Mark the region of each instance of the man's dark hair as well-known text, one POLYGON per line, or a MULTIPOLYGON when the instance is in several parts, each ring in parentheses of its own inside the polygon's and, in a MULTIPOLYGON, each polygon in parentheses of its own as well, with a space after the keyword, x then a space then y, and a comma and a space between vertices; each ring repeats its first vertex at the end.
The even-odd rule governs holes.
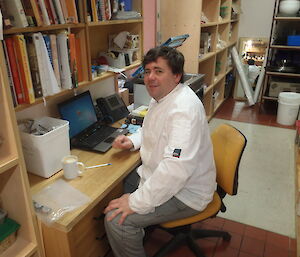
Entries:
POLYGON ((175 49, 171 47, 165 46, 159 46, 161 47, 157 47, 150 49, 144 57, 142 65, 144 69, 147 64, 148 64, 152 62, 156 62, 159 57, 160 57, 166 60, 168 64, 171 69, 173 74, 182 74, 180 82, 183 82, 184 66, 184 62, 185 62, 183 54, 175 49))

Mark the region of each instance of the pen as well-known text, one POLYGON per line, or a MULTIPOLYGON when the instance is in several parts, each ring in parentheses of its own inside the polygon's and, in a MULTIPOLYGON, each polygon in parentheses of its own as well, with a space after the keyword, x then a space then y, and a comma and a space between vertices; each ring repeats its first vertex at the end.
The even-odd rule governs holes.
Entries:
POLYGON ((106 164, 102 164, 91 166, 85 168, 89 169, 91 168, 102 167, 112 165, 111 163, 104 163, 106 164))

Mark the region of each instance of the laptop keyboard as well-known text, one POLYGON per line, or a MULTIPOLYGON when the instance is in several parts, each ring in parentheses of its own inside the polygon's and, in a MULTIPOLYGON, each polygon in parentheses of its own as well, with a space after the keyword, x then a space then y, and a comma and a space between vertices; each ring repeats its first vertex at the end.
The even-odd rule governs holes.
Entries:
POLYGON ((112 127, 106 126, 101 126, 99 127, 91 133, 87 134, 85 134, 79 139, 80 143, 84 145, 88 145, 92 147, 96 146, 99 143, 105 139, 110 135, 117 129, 112 127))

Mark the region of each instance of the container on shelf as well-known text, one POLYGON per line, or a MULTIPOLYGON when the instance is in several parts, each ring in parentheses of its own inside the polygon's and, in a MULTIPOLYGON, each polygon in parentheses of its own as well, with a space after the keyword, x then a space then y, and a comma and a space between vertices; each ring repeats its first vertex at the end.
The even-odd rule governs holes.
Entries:
POLYGON ((278 123, 284 125, 293 125, 296 121, 299 109, 300 101, 300 95, 299 93, 289 92, 282 92, 279 94, 278 101, 277 122, 278 123))
POLYGON ((65 156, 70 154, 69 129, 69 122, 64 120, 47 117, 42 118, 34 121, 34 123, 41 127, 50 130, 44 134, 40 135, 31 134, 24 131, 24 126, 19 124, 22 146, 27 170, 32 173, 38 175, 42 177, 48 178, 57 172, 62 169, 61 159, 65 156))
POLYGON ((289 35, 287 38, 287 45, 290 46, 300 46, 300 35, 289 35))

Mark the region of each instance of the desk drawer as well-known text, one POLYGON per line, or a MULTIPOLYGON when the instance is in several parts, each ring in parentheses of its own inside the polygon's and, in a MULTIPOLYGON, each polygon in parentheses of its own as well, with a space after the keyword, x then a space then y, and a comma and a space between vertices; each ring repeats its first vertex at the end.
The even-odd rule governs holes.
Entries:
POLYGON ((69 235, 72 243, 71 249, 72 247, 77 257, 83 257, 81 256, 90 257, 94 257, 104 256, 108 252, 109 248, 108 240, 105 235, 105 230, 103 221, 104 215, 102 215, 104 209, 107 205, 109 201, 113 199, 122 195, 123 191, 122 183, 113 189, 109 194, 88 213, 87 213, 83 219, 74 226, 69 235))

